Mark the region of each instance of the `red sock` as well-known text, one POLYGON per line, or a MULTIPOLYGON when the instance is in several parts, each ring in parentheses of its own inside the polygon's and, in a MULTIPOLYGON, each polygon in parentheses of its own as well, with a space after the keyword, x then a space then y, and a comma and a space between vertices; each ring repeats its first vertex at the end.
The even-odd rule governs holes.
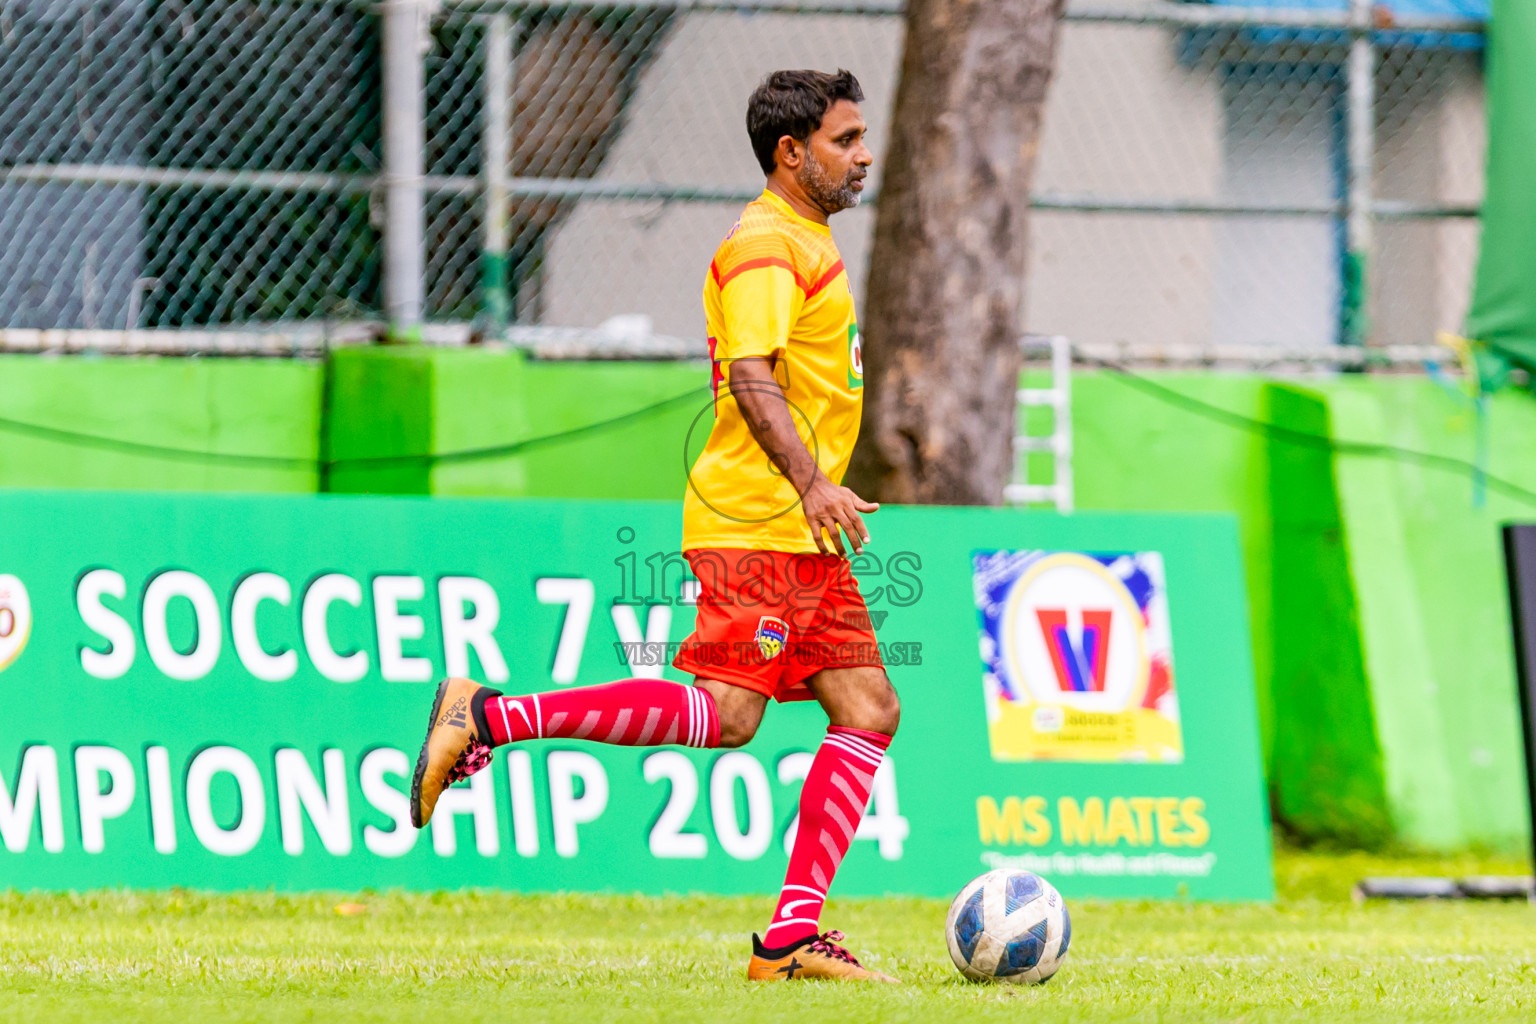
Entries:
POLYGON ((779 948, 819 932, 819 916, 830 884, 853 839, 868 802, 875 773, 892 738, 880 733, 831 725, 811 765, 801 793, 799 822, 785 881, 773 918, 762 940, 766 947, 779 948))
POLYGON ((702 749, 719 746, 720 727, 714 700, 706 689, 663 680, 633 678, 602 685, 523 696, 493 697, 485 701, 484 711, 494 745, 543 738, 575 738, 610 744, 636 746, 680 744, 702 749))

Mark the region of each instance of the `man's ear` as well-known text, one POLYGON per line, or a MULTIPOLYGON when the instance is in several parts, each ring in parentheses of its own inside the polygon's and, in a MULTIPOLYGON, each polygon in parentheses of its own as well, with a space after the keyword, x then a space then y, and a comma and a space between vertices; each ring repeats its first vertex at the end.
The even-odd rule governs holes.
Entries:
POLYGON ((791 136, 785 135, 780 137, 776 149, 777 163, 787 169, 793 170, 798 168, 803 158, 803 146, 791 136))

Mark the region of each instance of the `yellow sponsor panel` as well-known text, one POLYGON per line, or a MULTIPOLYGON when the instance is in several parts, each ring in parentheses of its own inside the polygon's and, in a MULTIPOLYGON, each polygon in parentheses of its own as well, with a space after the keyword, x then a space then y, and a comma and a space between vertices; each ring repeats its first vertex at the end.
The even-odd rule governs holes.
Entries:
POLYGON ((1046 707, 1047 715, 1037 715, 1043 706, 998 701, 995 720, 990 723, 990 741, 993 757, 999 760, 1033 760, 1181 762, 1182 758, 1182 739, 1178 723, 1151 709, 1141 708, 1115 713, 1092 713, 1046 707), (1042 731, 1036 724, 1042 717, 1051 728, 1042 731))

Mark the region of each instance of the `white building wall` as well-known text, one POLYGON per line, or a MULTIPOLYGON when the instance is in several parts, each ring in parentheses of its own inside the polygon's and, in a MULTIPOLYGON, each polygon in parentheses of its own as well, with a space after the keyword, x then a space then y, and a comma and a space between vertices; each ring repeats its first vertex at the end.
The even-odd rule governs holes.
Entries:
MULTIPOLYGON (((1342 184, 1341 83, 1227 75, 1213 62, 1181 63, 1178 32, 1156 27, 1071 23, 1065 25, 1039 153, 1038 194, 1144 199, 1330 203, 1342 184)), ((1332 218, 1039 211, 1031 219, 1025 329, 1094 343, 1322 345, 1338 341, 1341 230, 1332 218)), ((642 76, 600 180, 753 189, 762 183, 743 127, 746 96, 768 71, 781 67, 850 68, 864 84, 876 186, 889 128, 903 29, 899 18, 728 13, 682 15, 642 76)), ((647 313, 658 333, 697 338, 704 333, 699 295, 710 256, 736 217, 739 202, 585 201, 550 235, 540 307, 544 323, 592 327, 618 314, 647 313)), ((1378 195, 1391 196, 1406 181, 1420 200, 1471 201, 1481 192, 1481 81, 1466 55, 1412 69, 1423 81, 1395 91, 1386 83, 1378 163, 1378 195)), ((1380 225, 1373 294, 1374 341, 1427 344, 1437 330, 1456 327, 1466 308, 1476 228, 1464 221, 1380 225)), ((861 303, 875 211, 863 208, 839 214, 831 224, 861 303)))
MULTIPOLYGON (((781 68, 850 69, 858 77, 867 97, 862 107, 877 159, 887 143, 903 29, 900 19, 845 16, 705 13, 682 16, 643 75, 626 115, 624 131, 605 162, 600 180, 760 189, 764 179, 752 153, 744 124, 747 97, 768 72, 781 68)), ((741 203, 668 203, 645 201, 591 201, 583 204, 552 234, 543 299, 546 323, 592 327, 615 314, 650 314, 656 333, 687 337, 704 336, 701 295, 709 261, 739 212, 741 203)), ((873 208, 857 208, 835 216, 830 223, 858 298, 862 299, 873 223, 873 208)), ((868 184, 878 190, 878 160, 868 184)))
MULTIPOLYGON (((1175 198, 1210 201, 1220 196, 1222 176, 1220 96, 1210 83, 1178 67, 1170 33, 1135 26, 1067 24, 1062 31, 1055 80, 1048 100, 1035 186, 1037 193, 1146 199, 1175 198)), ((1025 321, 1028 330, 1088 341, 1186 342, 1207 335, 1211 315, 1215 226, 1210 217, 1038 211, 1031 218, 1025 321)))

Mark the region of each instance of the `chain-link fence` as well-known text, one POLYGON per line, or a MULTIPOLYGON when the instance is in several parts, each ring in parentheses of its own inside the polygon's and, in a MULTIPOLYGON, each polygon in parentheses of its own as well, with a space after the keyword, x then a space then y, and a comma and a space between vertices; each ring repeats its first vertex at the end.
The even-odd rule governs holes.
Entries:
POLYGON ((1283 3, 1143 4, 1139 20, 1122 5, 1075 3, 1062 37, 1037 176, 1028 319, 1030 330, 1067 334, 1080 344, 1271 346, 1298 349, 1355 341, 1403 345, 1429 345, 1438 330, 1458 328, 1465 311, 1473 267, 1484 148, 1478 13, 1487 14, 1487 0, 1403 0, 1391 6, 1287 0, 1283 3))
MULTIPOLYGON (((696 340, 702 332, 698 293, 712 249, 762 181, 742 129, 746 95, 775 66, 849 67, 861 77, 877 160, 887 142, 904 26, 897 0, 388 0, 0 0, 0 329, 150 330, 242 326, 294 332, 319 323, 476 324, 482 334, 535 342, 573 327, 635 347, 650 334, 696 340)), ((1423 343, 1461 323, 1473 270, 1483 158, 1480 21, 1488 0, 1399 0, 1374 9, 1350 0, 1198 2, 1074 0, 1064 26, 1037 173, 1026 321, 1029 330, 1124 345, 1423 343)), ((867 269, 874 210, 866 206, 833 222, 858 292, 867 269)))
POLYGON ((75 328, 176 327, 357 313, 376 307, 380 275, 377 225, 370 223, 369 182, 379 166, 378 35, 368 12, 339 3, 279 3, 5 0, 0 5, 0 305, 0 324, 10 327, 75 328))

